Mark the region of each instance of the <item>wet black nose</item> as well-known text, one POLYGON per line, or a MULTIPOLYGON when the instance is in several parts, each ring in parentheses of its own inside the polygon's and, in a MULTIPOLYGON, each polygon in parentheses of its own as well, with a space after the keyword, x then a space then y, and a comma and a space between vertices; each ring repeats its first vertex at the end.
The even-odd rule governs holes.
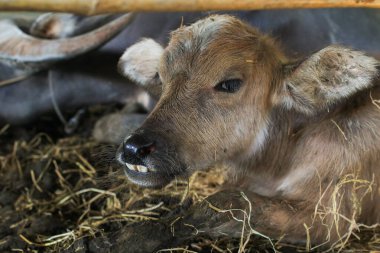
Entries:
POLYGON ((147 157, 150 154, 155 151, 156 147, 154 141, 148 139, 142 135, 134 135, 130 137, 123 143, 123 154, 125 162, 132 164, 142 165, 143 163, 143 159, 147 157))

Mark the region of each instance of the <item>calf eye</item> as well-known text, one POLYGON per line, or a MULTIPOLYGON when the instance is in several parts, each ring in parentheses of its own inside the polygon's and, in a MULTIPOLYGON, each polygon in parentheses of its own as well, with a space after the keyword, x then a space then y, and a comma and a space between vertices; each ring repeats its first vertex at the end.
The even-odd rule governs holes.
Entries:
POLYGON ((241 86, 242 82, 242 80, 238 79, 229 79, 231 80, 226 80, 219 83, 214 87, 215 90, 229 93, 233 93, 238 91, 241 86))

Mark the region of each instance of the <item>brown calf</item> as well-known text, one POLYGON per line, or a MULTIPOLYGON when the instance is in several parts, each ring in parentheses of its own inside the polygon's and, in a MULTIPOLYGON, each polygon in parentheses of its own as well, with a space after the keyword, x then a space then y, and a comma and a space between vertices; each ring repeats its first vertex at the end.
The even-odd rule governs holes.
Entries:
MULTIPOLYGON (((138 185, 155 187, 164 185, 176 177, 191 175, 193 171, 221 165, 228 170, 229 176, 224 190, 212 196, 204 203, 192 208, 176 224, 176 238, 190 238, 194 231, 188 224, 211 236, 222 235, 241 236, 241 226, 231 215, 242 216, 240 211, 226 213, 219 210, 234 209, 249 210, 248 200, 252 206, 250 220, 252 228, 272 238, 280 238, 295 243, 305 243, 310 238, 313 246, 322 244, 331 246, 337 243, 342 243, 359 224, 372 224, 380 222, 380 100, 380 88, 376 86, 379 62, 363 53, 339 46, 330 46, 298 62, 287 58, 272 38, 261 34, 255 29, 233 17, 225 15, 216 15, 199 21, 190 26, 184 26, 173 32, 168 46, 164 49, 152 40, 144 40, 128 49, 121 59, 119 67, 126 76, 144 86, 155 86, 158 92, 162 91, 158 104, 142 126, 132 135, 126 138, 117 155, 129 179, 138 185)), ((140 250, 149 250, 160 247, 159 241, 173 241, 171 232, 166 238, 163 231, 157 240, 140 250)))

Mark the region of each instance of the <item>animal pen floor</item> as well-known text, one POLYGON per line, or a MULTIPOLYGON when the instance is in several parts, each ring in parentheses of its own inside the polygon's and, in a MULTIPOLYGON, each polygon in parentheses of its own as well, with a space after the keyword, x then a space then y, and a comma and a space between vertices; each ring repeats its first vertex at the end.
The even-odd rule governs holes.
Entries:
MULTIPOLYGON (((196 173, 187 181, 176 181, 161 189, 142 189, 128 182, 113 161, 115 147, 96 143, 90 136, 92 126, 98 117, 111 109, 98 106, 90 109, 77 132, 70 136, 65 135, 55 117, 43 119, 25 128, 17 128, 6 126, 0 129, 0 252, 104 252, 100 249, 95 249, 92 242, 97 238, 118 230, 124 226, 144 220, 155 220, 177 208, 191 199, 196 202, 218 190, 223 182, 223 174, 221 170, 215 169, 208 173, 202 172, 196 173)), ((268 240, 259 236, 245 234, 245 238, 233 240, 225 238, 214 240, 204 237, 166 252, 239 252, 274 252, 268 240), (248 236, 250 236, 249 244, 245 243, 248 236)), ((335 248, 347 252, 363 252, 380 250, 380 228, 363 229, 349 239, 343 248, 335 248)), ((292 252, 303 249, 279 242, 273 242, 276 249, 283 252, 292 252)))

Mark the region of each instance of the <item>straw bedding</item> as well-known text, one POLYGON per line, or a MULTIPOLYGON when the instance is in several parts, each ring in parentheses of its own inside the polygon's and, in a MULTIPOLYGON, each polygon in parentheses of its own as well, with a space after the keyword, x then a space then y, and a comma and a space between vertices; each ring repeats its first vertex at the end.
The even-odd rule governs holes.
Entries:
MULTIPOLYGON (((62 127, 54 117, 40 120, 25 128, 16 128, 8 126, 0 127, 0 252, 88 252, 95 251, 91 243, 95 238, 99 238, 128 225, 146 220, 157 220, 181 206, 200 201, 220 188, 224 180, 223 170, 216 168, 208 172, 198 172, 186 181, 177 180, 162 189, 142 189, 128 182, 114 160, 115 147, 97 143, 90 137, 91 128, 98 116, 110 111, 109 107, 91 107, 77 132, 69 137, 61 131, 62 127)), ((177 248, 161 250, 166 252, 273 252, 273 246, 267 239, 258 235, 246 234, 240 239, 221 238, 217 239, 202 237, 177 248)), ((375 226, 371 228, 363 228, 360 233, 352 236, 341 251, 349 252, 363 252, 380 250, 380 228, 375 226)), ((278 242, 272 242, 277 251, 292 252, 297 248, 278 242)))

